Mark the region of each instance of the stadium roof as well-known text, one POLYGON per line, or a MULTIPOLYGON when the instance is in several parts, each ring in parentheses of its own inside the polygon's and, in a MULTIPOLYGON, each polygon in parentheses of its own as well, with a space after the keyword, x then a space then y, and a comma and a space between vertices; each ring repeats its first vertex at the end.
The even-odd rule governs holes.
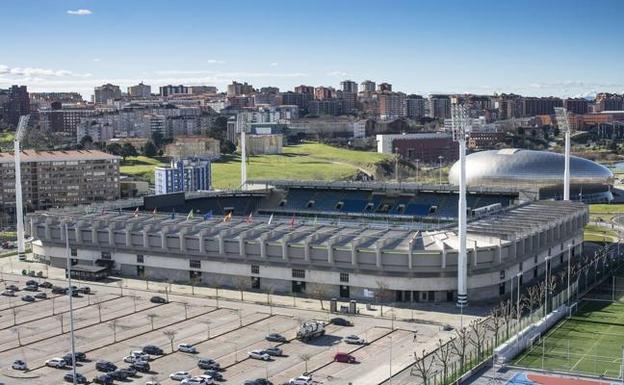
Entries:
MULTIPOLYGON (((58 151, 41 151, 25 150, 21 152, 21 162, 35 162, 58 161, 92 160, 106 160, 121 159, 121 157, 113 155, 97 150, 80 150, 58 151)), ((0 163, 14 163, 14 152, 0 152, 0 163)))

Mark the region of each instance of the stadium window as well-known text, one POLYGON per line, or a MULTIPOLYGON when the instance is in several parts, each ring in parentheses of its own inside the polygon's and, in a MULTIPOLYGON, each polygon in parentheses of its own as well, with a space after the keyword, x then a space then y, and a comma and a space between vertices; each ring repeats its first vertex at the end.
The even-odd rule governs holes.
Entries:
POLYGON ((519 264, 519 272, 522 272, 523 270, 523 264, 521 261, 519 264))
POLYGON ((344 202, 340 201, 336 204, 336 207, 335 205, 336 210, 341 210, 344 204, 344 202))
POLYGON ((106 260, 111 260, 112 258, 111 253, 107 251, 102 251, 101 254, 101 259, 106 260))
POLYGON ((435 298, 435 292, 433 291, 429 291, 428 294, 428 301, 430 302, 434 302, 435 298))
POLYGON ((251 288, 254 289, 260 289, 260 278, 258 277, 251 277, 251 288))
POLYGON ((505 294, 505 284, 504 282, 500 284, 499 285, 499 295, 502 296, 505 294))
POLYGON ((201 261, 199 260, 191 260, 193 259, 189 260, 189 264, 190 268, 201 268, 201 261))
POLYGON ((504 280, 505 278, 505 270, 501 270, 503 271, 500 271, 500 280, 504 280))
POLYGON ((139 263, 144 263, 144 255, 138 254, 136 256, 136 262, 139 263))
POLYGON ((564 259, 564 255, 562 252, 560 255, 560 263, 562 264, 564 259))
POLYGON ((71 248, 71 256, 77 256, 77 249, 73 248, 71 248))
POLYGON ((295 278, 305 278, 305 270, 301 269, 292 269, 292 277, 295 278))
POLYGON ((259 265, 251 265, 251 274, 260 274, 260 270, 259 265))
POLYGON ((533 278, 536 279, 538 275, 538 269, 536 266, 533 270, 533 278))
POLYGON ((347 273, 340 273, 340 282, 343 282, 348 283, 349 281, 349 274, 347 273))
POLYGON ((538 262, 538 257, 536 254, 534 257, 534 264, 537 264, 538 262))

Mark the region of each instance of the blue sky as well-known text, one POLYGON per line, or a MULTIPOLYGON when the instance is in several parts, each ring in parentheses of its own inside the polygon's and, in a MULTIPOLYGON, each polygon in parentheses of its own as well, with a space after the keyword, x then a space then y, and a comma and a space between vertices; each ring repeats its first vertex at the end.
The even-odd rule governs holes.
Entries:
POLYGON ((385 81, 392 83, 395 89, 410 93, 453 92, 491 93, 496 92, 514 92, 530 95, 580 96, 602 91, 624 92, 624 44, 621 25, 624 15, 624 0, 413 0, 409 1, 389 0, 247 0, 243 1, 171 0, 2 0, 0 44, 0 87, 15 84, 27 84, 31 90, 77 91, 86 96, 91 95, 93 86, 109 81, 125 87, 143 80, 154 87, 171 83, 215 85, 221 89, 232 80, 247 81, 257 87, 269 85, 290 89, 299 84, 338 86, 343 79, 385 81))

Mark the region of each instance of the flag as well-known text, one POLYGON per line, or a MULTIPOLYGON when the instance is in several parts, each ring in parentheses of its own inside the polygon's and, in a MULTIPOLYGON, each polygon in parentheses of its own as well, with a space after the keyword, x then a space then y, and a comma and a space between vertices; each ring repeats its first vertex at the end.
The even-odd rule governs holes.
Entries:
POLYGON ((156 215, 157 213, 157 208, 154 208, 152 213, 154 214, 152 215, 156 215))
POLYGON ((245 223, 251 224, 252 223, 253 223, 252 213, 250 213, 248 217, 245 219, 245 223))
POLYGON ((189 220, 194 218, 194 214, 192 208, 186 218, 188 220, 189 220))
POLYGON ((270 215, 270 216, 267 224, 270 225, 272 223, 273 219, 273 214, 270 215))
POLYGON ((203 219, 206 220, 212 219, 213 213, 212 215, 212 211, 208 211, 208 212, 204 214, 203 219))
POLYGON ((134 212, 134 217, 138 217, 139 213, 139 208, 137 207, 134 212))
POLYGON ((289 225, 292 229, 296 223, 296 218, 294 213, 293 215, 289 222, 289 225))
POLYGON ((231 221, 232 217, 232 212, 230 212, 224 216, 223 221, 224 222, 226 222, 231 221))

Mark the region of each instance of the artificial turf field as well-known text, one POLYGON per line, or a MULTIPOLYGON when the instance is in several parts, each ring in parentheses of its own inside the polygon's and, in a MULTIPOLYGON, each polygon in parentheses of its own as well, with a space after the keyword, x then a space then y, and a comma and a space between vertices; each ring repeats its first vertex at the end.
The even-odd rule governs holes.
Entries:
POLYGON ((555 327, 540 341, 534 343, 532 347, 520 355, 515 361, 515 365, 523 367, 596 375, 602 375, 612 378, 620 378, 620 370, 622 363, 622 353, 624 346, 624 303, 598 299, 584 299, 579 302, 577 311, 573 316, 564 320, 555 327))

